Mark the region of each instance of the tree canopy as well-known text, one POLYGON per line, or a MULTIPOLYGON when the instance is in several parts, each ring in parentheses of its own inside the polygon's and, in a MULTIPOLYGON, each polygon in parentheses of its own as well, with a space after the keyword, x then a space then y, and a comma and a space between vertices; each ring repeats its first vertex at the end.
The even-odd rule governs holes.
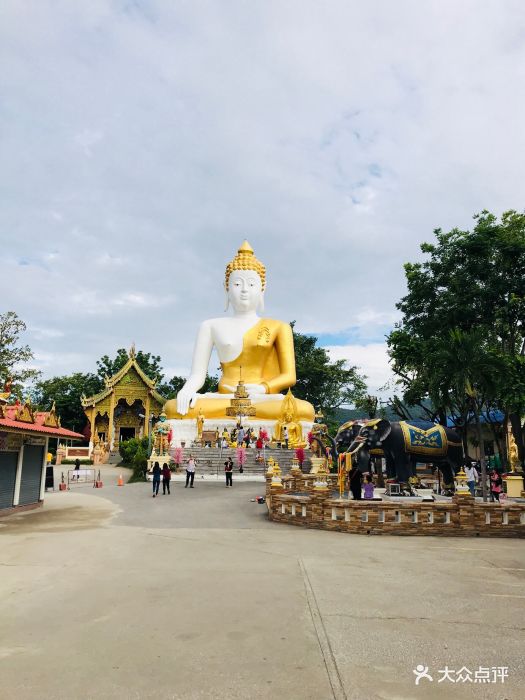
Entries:
MULTIPOLYGON (((125 365, 129 358, 128 351, 124 348, 119 348, 114 359, 112 359, 106 354, 96 362, 98 376, 102 380, 115 374, 125 365)), ((161 366, 161 358, 157 355, 139 350, 135 355, 137 363, 145 374, 151 379, 157 382, 161 381, 163 377, 163 370, 161 366)))
MULTIPOLYGON (((158 385, 158 391, 167 399, 175 398, 187 379, 180 376, 174 376, 168 382, 158 385)), ((217 392, 218 390, 219 377, 207 374, 205 380, 203 387, 200 390, 201 393, 210 392, 217 392)))
POLYGON ((397 306, 403 314, 402 320, 387 338, 389 352, 405 404, 414 404, 426 407, 429 417, 438 417, 443 422, 446 414, 455 416, 460 427, 470 420, 476 409, 490 412, 490 408, 499 408, 511 420, 521 459, 524 459, 522 427, 518 419, 525 411, 525 215, 514 211, 505 212, 499 219, 488 211, 475 216, 475 225, 471 231, 455 228, 448 232, 435 230, 436 243, 424 243, 420 248, 427 257, 423 262, 407 263, 405 269, 408 291, 397 306))
POLYGON ((86 417, 80 401, 82 394, 89 396, 98 393, 103 387, 103 383, 97 375, 88 373, 75 373, 71 375, 54 377, 50 379, 37 381, 32 392, 33 402, 43 410, 49 410, 53 403, 55 403, 57 412, 61 419, 62 425, 67 428, 81 432, 86 424, 86 417))
POLYGON ((321 410, 328 418, 332 418, 336 409, 343 404, 356 404, 366 396, 366 388, 365 377, 359 373, 358 368, 354 366, 349 366, 345 360, 331 361, 328 351, 317 345, 318 339, 313 336, 304 335, 296 331, 292 322, 295 351, 297 382, 293 390, 294 395, 298 398, 308 401, 321 410))
POLYGON ((21 392, 24 384, 29 381, 35 380, 41 373, 37 370, 26 366, 28 362, 34 359, 33 353, 29 346, 20 343, 20 335, 26 331, 26 325, 15 312, 9 311, 0 315, 0 391, 9 380, 12 384, 11 391, 15 394, 21 392))

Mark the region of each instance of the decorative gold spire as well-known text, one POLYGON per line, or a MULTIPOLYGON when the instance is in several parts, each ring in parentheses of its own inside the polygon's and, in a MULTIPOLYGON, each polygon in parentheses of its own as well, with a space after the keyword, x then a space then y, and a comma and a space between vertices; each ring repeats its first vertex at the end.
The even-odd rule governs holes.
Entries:
POLYGON ((238 417, 241 419, 246 416, 256 416, 256 410, 251 401, 245 387, 244 382, 240 379, 234 394, 234 398, 230 400, 230 406, 226 408, 226 415, 232 417, 238 417))
POLYGON ((259 274, 262 284, 262 289, 265 290, 266 278, 266 270, 264 264, 256 258, 253 250, 247 240, 245 240, 239 249, 235 258, 226 266, 225 281, 226 290, 228 288, 230 275, 235 270, 254 270, 259 274))

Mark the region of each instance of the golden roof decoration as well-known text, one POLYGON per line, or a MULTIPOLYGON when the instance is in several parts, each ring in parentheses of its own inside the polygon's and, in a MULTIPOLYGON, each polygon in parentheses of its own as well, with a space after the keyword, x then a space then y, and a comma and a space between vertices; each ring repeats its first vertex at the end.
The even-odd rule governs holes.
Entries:
POLYGON ((57 428, 61 428, 60 417, 56 413, 56 406, 54 400, 51 409, 47 414, 44 421, 43 425, 47 427, 57 428))
POLYGON ((225 286, 228 291, 229 279, 232 272, 236 270, 253 270, 259 274, 262 284, 262 288, 264 291, 266 284, 266 269, 264 264, 256 258, 253 250, 246 239, 238 250, 237 254, 231 262, 227 264, 225 276, 225 286))
POLYGON ((11 395, 12 391, 12 378, 8 377, 3 388, 3 392, 0 393, 0 403, 7 403, 11 395))
POLYGON ((32 408, 30 402, 27 400, 24 404, 20 406, 16 413, 15 420, 22 422, 31 423, 35 423, 32 408))
POLYGON ((156 381, 151 379, 141 368, 136 359, 135 345, 133 344, 129 351, 127 363, 111 377, 104 376, 105 388, 99 393, 90 397, 81 396, 81 403, 84 409, 94 405, 111 394, 116 384, 122 380, 124 376, 128 373, 130 369, 134 368, 140 378, 147 386, 150 390, 151 396, 162 405, 166 402, 165 398, 155 390, 156 385, 156 381))

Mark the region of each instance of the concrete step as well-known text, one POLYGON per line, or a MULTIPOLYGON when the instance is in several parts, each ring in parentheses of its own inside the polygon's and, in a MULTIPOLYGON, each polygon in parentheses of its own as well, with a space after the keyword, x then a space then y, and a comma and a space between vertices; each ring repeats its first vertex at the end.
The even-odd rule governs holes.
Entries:
MULTIPOLYGON (((223 450, 216 448, 193 447, 193 448, 184 449, 184 454, 183 461, 187 460, 190 454, 197 460, 197 471, 201 473, 210 473, 208 474, 221 473, 224 471, 224 463, 230 455, 234 464, 234 469, 238 469, 238 462, 236 448, 227 448, 223 450)), ((266 462, 256 462, 257 450, 251 449, 246 449, 246 461, 243 467, 245 473, 261 474, 267 470, 266 464, 270 456, 279 463, 281 470, 285 473, 289 472, 292 465, 292 461, 295 456, 295 450, 275 449, 267 449, 263 452, 266 462)), ((309 471, 311 464, 308 456, 303 464, 303 471, 309 471)))

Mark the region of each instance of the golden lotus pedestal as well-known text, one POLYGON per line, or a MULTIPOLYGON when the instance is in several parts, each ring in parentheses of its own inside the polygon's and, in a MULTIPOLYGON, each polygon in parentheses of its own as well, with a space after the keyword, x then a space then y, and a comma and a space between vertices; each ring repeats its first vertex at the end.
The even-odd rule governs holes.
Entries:
POLYGON ((149 472, 157 462, 161 469, 166 465, 169 467, 172 460, 169 454, 161 456, 155 454, 153 451, 148 461, 147 466, 149 472))
POLYGON ((324 457, 311 457, 311 466, 312 464, 310 471, 311 474, 317 474, 319 471, 323 466, 326 460, 324 457))
POLYGON ((503 480, 506 487, 506 493, 508 497, 513 498, 519 498, 522 496, 523 488, 523 476, 517 473, 507 476, 505 476, 503 480))

